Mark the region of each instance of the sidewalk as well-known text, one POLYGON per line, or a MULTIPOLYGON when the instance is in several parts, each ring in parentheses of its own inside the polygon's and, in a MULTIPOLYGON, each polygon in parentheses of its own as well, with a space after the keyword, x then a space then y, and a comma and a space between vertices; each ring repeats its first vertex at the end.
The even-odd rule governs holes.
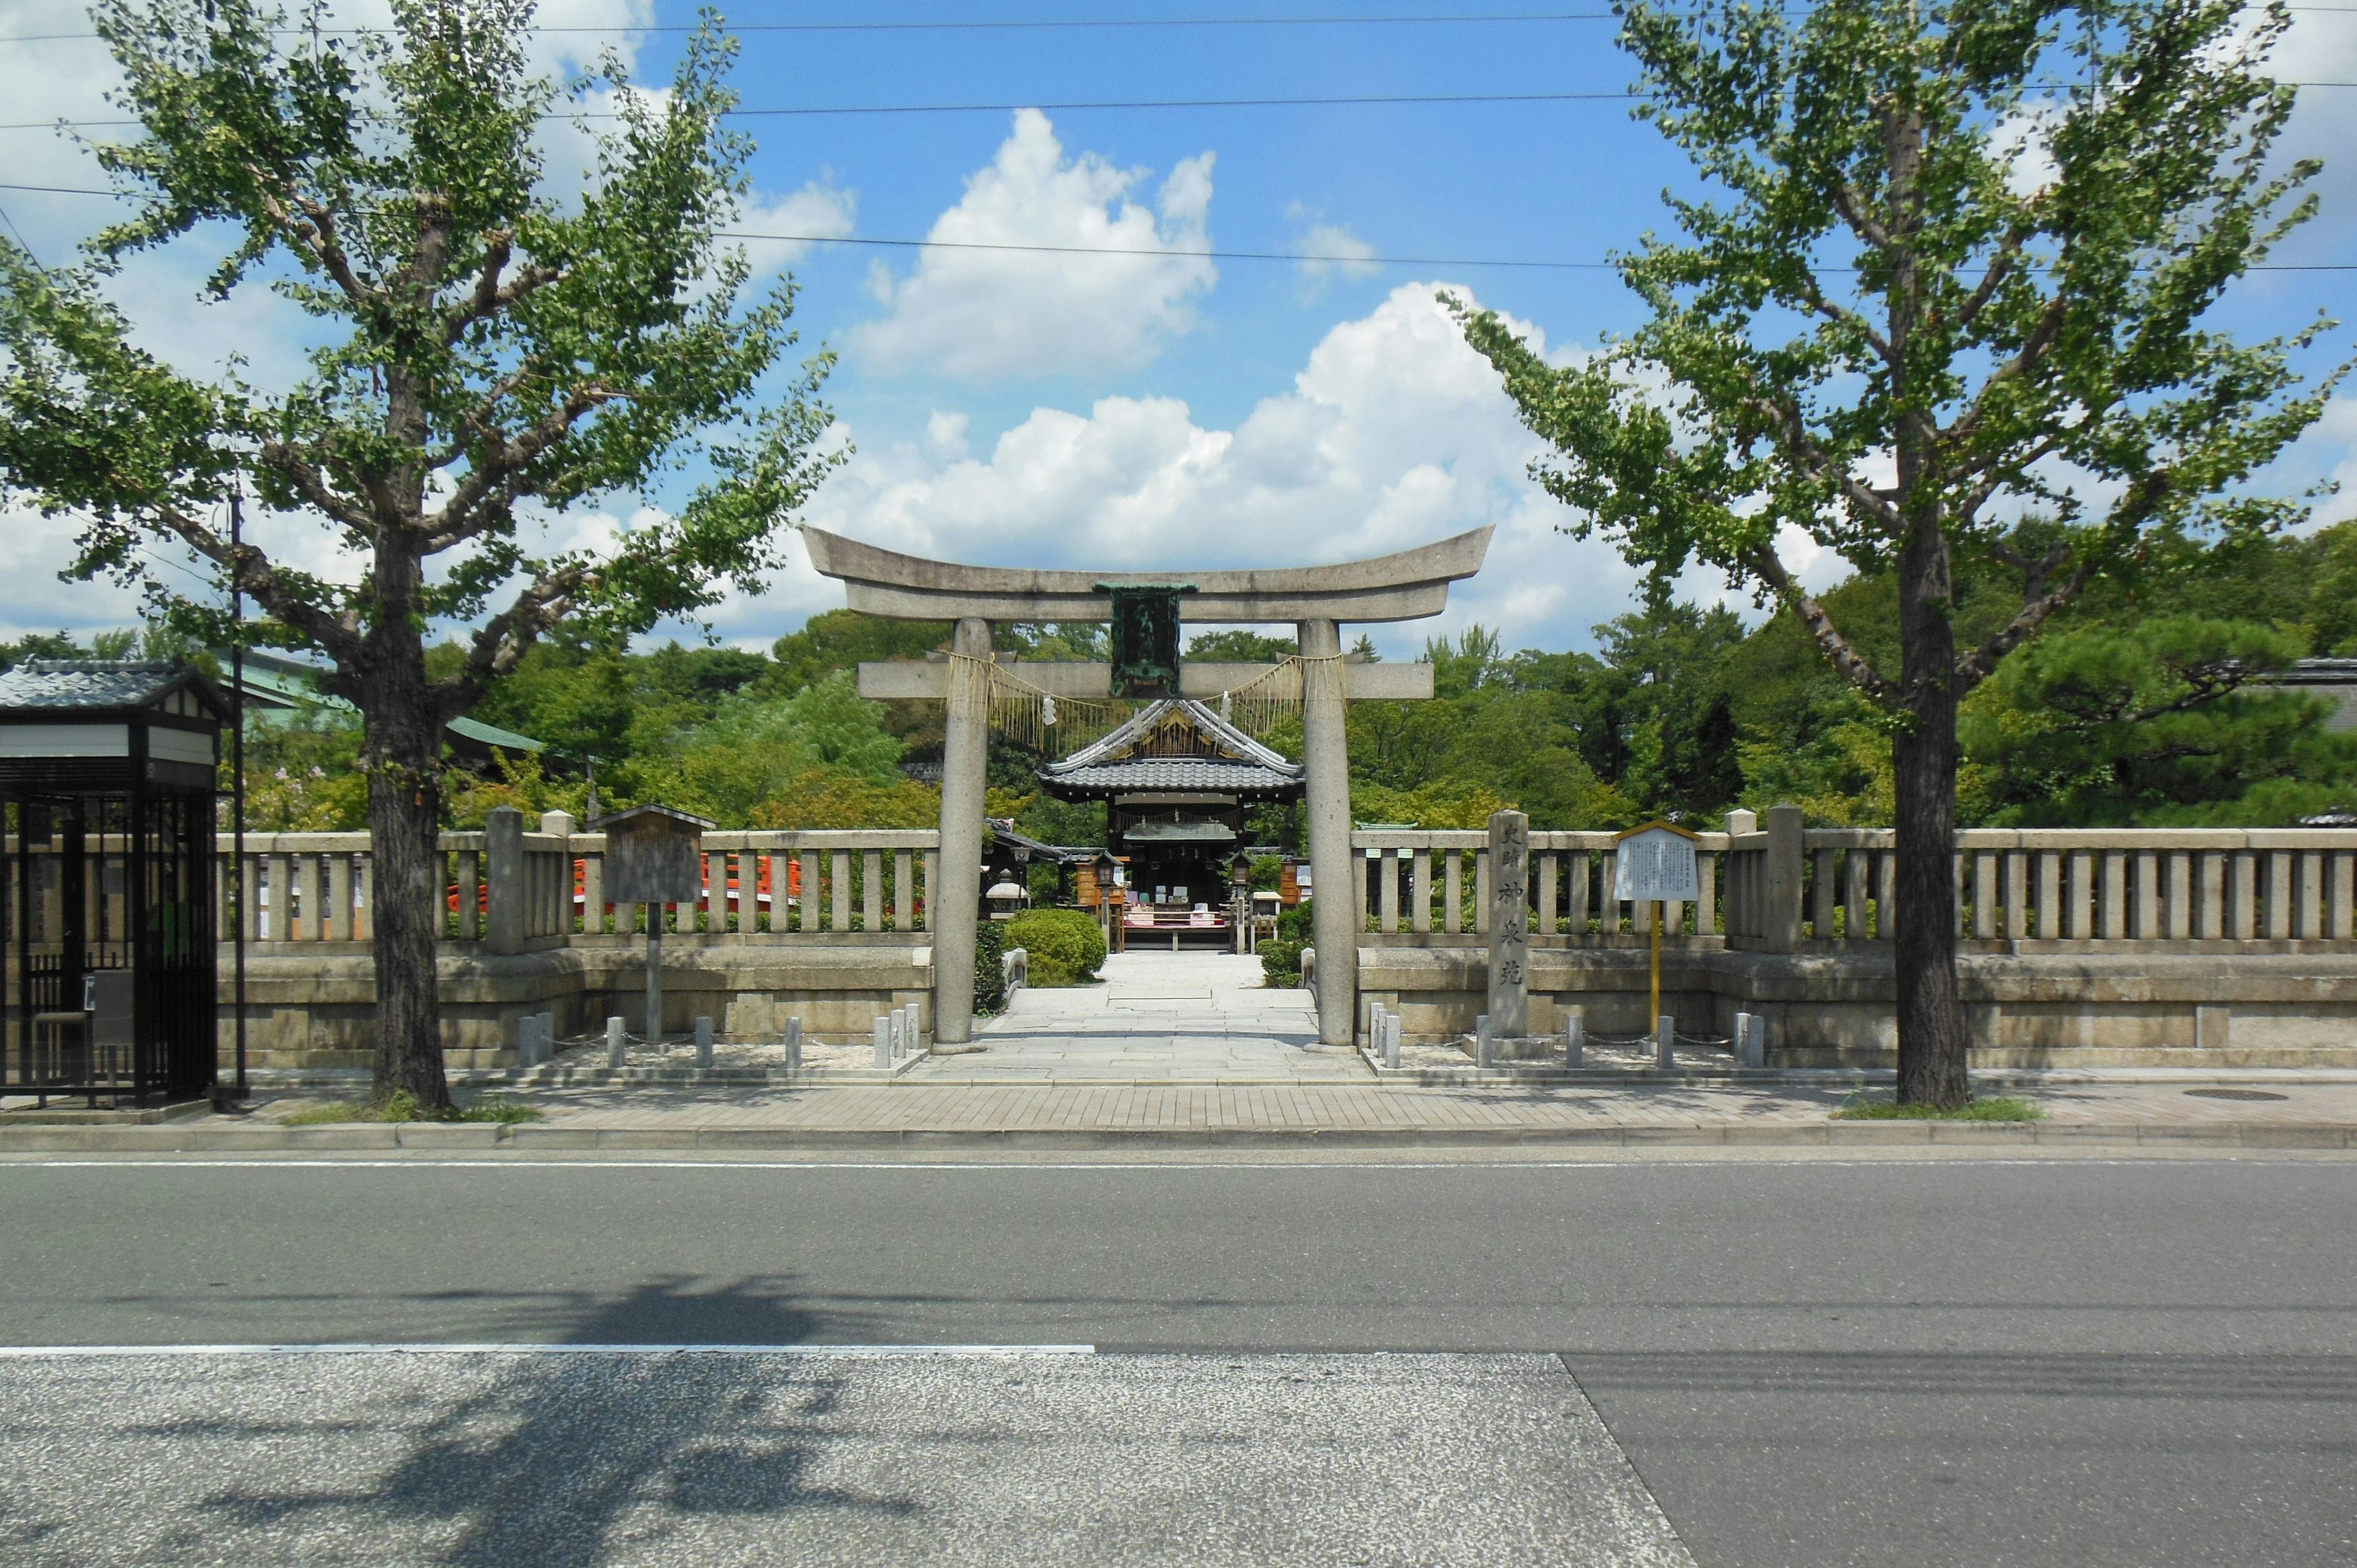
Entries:
POLYGON ((2093 1145, 2330 1150, 2357 1149, 2357 1083, 2286 1083, 2268 1089, 2141 1083, 2061 1083, 2015 1091, 2040 1105, 2047 1120, 2027 1124, 1830 1121, 1849 1090, 1840 1085, 1759 1084, 1437 1089, 1362 1084, 1224 1085, 929 1084, 900 1084, 762 1090, 720 1087, 551 1090, 514 1096, 542 1110, 545 1120, 515 1125, 448 1124, 283 1126, 276 1120, 312 1101, 292 1097, 265 1104, 249 1117, 198 1116, 160 1125, 0 1126, 0 1153, 422 1149, 619 1150, 947 1147, 1101 1148, 1195 1145, 1271 1148, 1319 1146, 1780 1145, 1821 1147, 2093 1145))

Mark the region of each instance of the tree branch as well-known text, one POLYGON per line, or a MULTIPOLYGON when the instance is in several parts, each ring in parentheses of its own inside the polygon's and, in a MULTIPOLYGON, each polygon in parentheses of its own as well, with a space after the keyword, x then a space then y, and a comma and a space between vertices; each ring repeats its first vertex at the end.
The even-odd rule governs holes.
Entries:
POLYGON ((574 387, 559 408, 511 441, 496 431, 486 431, 489 448, 455 489, 449 499, 425 521, 432 529, 420 548, 423 554, 437 553, 477 535, 483 526, 480 504, 567 435, 579 419, 597 407, 626 395, 599 382, 574 387))
POLYGON ((264 550, 242 539, 233 552, 228 540, 172 506, 158 506, 155 515, 157 522, 202 557, 230 570, 233 585, 272 616, 325 649, 340 667, 360 651, 361 642, 355 626, 288 592, 264 550))
MULTIPOLYGON (((1959 697, 1989 676, 2004 657, 2034 634, 2051 615, 2073 601, 2093 576, 2093 564, 2083 561, 2067 583, 2051 592, 2042 592, 2050 564, 2024 585, 2028 601, 2007 626, 1956 663, 1959 697)), ((2047 561, 2059 564, 2050 550, 2047 561)))
POLYGON ((528 265, 503 285, 500 278, 512 254, 512 236, 502 231, 493 235, 471 295, 446 316, 443 332, 445 346, 457 343, 470 325, 512 307, 518 302, 565 275, 562 269, 538 264, 528 265))
POLYGON ((345 526, 365 532, 375 526, 377 520, 370 513, 350 504, 334 492, 318 468, 303 457, 290 443, 264 441, 257 454, 263 465, 287 478, 314 507, 345 526))
POLYGON ((1871 700, 1894 712, 1900 707, 1889 682, 1836 628, 1820 602, 1799 588, 1770 544, 1762 546, 1748 558, 1752 570, 1783 601, 1792 606, 1824 654, 1839 671, 1871 700))
POLYGON ((491 682, 511 672, 533 642, 567 613, 570 597, 592 578, 587 564, 573 564, 544 575, 525 587, 508 608, 491 618, 473 637, 461 671, 443 684, 443 701, 452 713, 462 713, 471 706, 491 682))
POLYGON ((1888 230, 1866 210, 1859 192, 1846 181, 1834 186, 1830 194, 1836 210, 1858 237, 1887 255, 1892 250, 1892 241, 1888 230))
POLYGON ((2067 296, 2059 291, 2048 303, 2022 346, 2011 359, 1992 371, 1975 398, 1971 409, 1948 430, 1943 440, 1951 448, 1969 439, 1975 433, 1994 391, 2035 368, 2050 351, 2067 314, 2067 296))
POLYGON ((1798 406, 1781 394, 1760 394, 1745 400, 1745 405, 1767 419, 1777 433, 1776 441, 1815 483, 1832 482, 1848 501, 1887 528, 1898 528, 1901 521, 1897 510, 1881 494, 1851 475, 1844 466, 1837 465, 1807 431, 1798 406))
POLYGON ((1990 301, 2005 278, 2009 276, 2021 247, 2029 236, 2029 230, 2018 227, 2008 231, 1977 288, 1959 311, 1954 323, 1959 329, 1967 329, 1990 301))
POLYGON ((1826 299, 1818 287, 1814 277, 1803 274, 1804 295, 1812 309, 1828 319, 1849 328, 1863 337, 1883 360, 1896 371, 1899 368, 1897 357, 1888 338, 1857 313, 1826 299))

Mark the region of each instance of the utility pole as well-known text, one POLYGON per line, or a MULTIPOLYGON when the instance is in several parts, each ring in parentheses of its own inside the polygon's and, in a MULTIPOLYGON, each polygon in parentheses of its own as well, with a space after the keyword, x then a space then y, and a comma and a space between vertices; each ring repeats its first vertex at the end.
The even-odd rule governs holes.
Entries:
POLYGON ((230 501, 231 617, 232 786, 231 789, 233 858, 237 900, 232 922, 235 1058, 235 1095, 242 1102, 248 1095, 247 971, 245 916, 252 900, 246 886, 244 715, 242 628, 242 595, 238 575, 242 543, 242 483, 233 487, 230 501))

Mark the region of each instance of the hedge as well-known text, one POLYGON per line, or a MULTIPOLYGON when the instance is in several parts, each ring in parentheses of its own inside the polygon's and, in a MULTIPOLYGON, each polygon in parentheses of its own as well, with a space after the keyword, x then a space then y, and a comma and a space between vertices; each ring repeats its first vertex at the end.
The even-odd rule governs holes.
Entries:
POLYGON ((1006 924, 1009 946, 1023 948, 1028 956, 1029 984, 1042 987, 1066 987, 1095 978, 1106 957, 1105 937, 1096 919, 1082 910, 1064 908, 1037 908, 1020 912, 1006 924))

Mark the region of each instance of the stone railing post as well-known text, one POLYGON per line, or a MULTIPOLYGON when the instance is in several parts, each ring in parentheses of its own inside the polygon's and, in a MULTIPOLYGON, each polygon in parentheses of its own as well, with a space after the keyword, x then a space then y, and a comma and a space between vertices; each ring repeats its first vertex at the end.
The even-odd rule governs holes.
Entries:
POLYGON ((488 884, 488 912, 485 935, 486 949, 494 955, 511 955, 521 951, 524 941, 526 889, 522 840, 522 815, 516 808, 501 806, 488 812, 485 832, 485 877, 488 884))
POLYGON ((1802 939, 1803 885, 1805 856, 1803 812, 1796 804, 1780 804, 1769 809, 1765 827, 1769 842, 1761 858, 1760 940, 1764 949, 1776 951, 1798 951, 1802 939))

